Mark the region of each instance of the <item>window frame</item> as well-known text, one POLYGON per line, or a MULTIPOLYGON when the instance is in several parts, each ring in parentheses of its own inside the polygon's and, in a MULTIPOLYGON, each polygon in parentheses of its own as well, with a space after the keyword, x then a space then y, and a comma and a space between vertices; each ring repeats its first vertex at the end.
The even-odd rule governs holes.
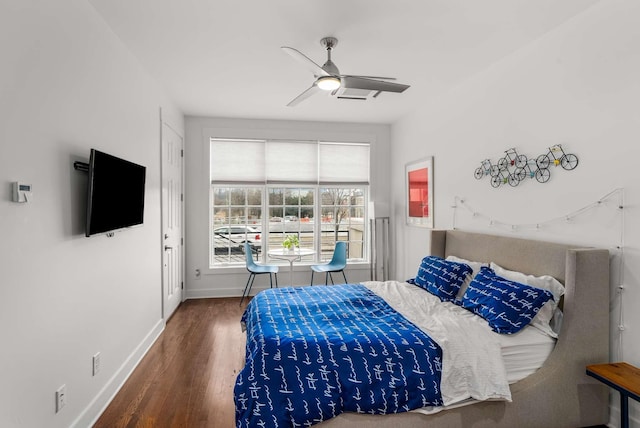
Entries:
MULTIPOLYGON (((275 205, 270 205, 268 199, 268 193, 270 189, 308 189, 312 191, 314 201, 313 206, 312 237, 312 246, 301 246, 315 250, 314 256, 307 256, 296 264, 303 265, 328 262, 332 255, 332 250, 335 240, 325 239, 326 226, 335 224, 331 222, 315 221, 322 218, 322 208, 341 206, 323 204, 320 195, 321 189, 342 189, 361 192, 362 203, 356 204, 348 203, 348 210, 361 209, 362 217, 348 215, 347 232, 347 241, 350 248, 349 254, 357 253, 359 257, 348 257, 348 263, 370 263, 370 255, 368 211, 369 187, 362 185, 313 185, 275 184, 251 185, 232 183, 210 184, 210 202, 209 209, 211 213, 209 224, 209 269, 215 270, 220 269, 242 267, 245 263, 244 254, 238 255, 237 261, 219 262, 214 261, 216 256, 214 249, 215 241, 213 232, 216 228, 228 227, 230 233, 234 226, 251 227, 258 229, 261 236, 259 247, 259 251, 254 252, 254 257, 259 263, 273 262, 267 259, 267 253, 270 248, 269 243, 279 241, 270 237, 270 209, 275 205), (215 224, 213 214, 217 205, 213 205, 213 196, 216 187, 243 188, 262 189, 261 219, 259 224, 246 223, 233 223, 215 224), (361 239, 351 239, 351 230, 360 230, 361 239), (352 220, 357 218, 363 219, 359 222, 352 220), (352 248, 353 243, 361 249, 352 248), (360 229, 354 227, 358 224, 362 225, 360 229), (326 241, 331 241, 326 246, 326 241)), ((297 223, 298 229, 287 234, 285 223, 284 214, 282 218, 283 232, 283 238, 289 234, 302 233, 300 217, 297 223)), ((308 207, 311 205, 298 205, 298 207, 308 207)), ((287 207, 287 203, 283 203, 281 207, 287 207)))

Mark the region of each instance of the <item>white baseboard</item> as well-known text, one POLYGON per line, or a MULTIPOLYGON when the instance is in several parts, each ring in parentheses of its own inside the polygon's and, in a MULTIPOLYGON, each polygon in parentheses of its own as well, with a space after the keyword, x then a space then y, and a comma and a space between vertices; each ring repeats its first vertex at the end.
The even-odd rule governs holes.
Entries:
POLYGON ((165 328, 165 321, 161 318, 146 336, 143 340, 134 350, 121 366, 96 396, 85 409, 71 425, 72 428, 79 427, 88 427, 93 426, 134 370, 165 328))
MULTIPOLYGON (((621 415, 620 413, 621 411, 619 403, 620 397, 619 393, 612 391, 611 396, 611 400, 616 404, 610 404, 609 409, 609 423, 606 425, 610 428, 621 428, 621 415)), ((640 420, 634 416, 634 408, 640 408, 640 404, 636 403, 633 399, 629 399, 629 427, 640 427, 640 420)))
MULTIPOLYGON (((235 297, 242 297, 242 290, 239 291, 237 288, 208 288, 210 289, 185 290, 185 300, 192 299, 212 298, 235 297)), ((263 290, 269 287, 252 287, 251 292, 252 296, 263 290)))

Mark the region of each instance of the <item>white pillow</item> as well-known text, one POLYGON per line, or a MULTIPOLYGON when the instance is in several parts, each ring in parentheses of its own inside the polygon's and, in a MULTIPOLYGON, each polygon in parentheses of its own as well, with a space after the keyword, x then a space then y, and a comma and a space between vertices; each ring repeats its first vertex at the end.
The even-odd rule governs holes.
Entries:
POLYGON ((548 275, 537 277, 519 272, 507 270, 492 262, 490 266, 497 275, 513 281, 550 291, 554 295, 554 300, 549 300, 539 311, 533 319, 530 324, 535 327, 546 333, 553 338, 557 338, 559 334, 550 327, 550 322, 554 317, 559 301, 565 291, 564 286, 554 278, 548 275))
POLYGON ((472 268, 472 274, 467 277, 462 284, 455 300, 460 300, 464 294, 468 286, 479 271, 482 266, 488 266, 488 264, 486 263, 470 261, 468 260, 456 257, 456 256, 451 255, 446 257, 446 260, 466 264, 472 268))

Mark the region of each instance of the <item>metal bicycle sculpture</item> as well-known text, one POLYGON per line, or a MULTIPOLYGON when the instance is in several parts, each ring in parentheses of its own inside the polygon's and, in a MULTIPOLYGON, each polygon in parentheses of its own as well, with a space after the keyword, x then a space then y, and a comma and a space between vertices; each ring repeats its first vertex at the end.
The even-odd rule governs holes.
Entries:
POLYGON ((506 169, 499 169, 498 174, 491 177, 490 183, 492 187, 498 187, 502 184, 508 183, 510 186, 514 187, 518 185, 519 181, 514 173, 509 172, 509 170, 505 168, 506 169))
POLYGON ((535 178, 537 182, 544 183, 550 179, 550 166, 561 166, 566 170, 572 170, 576 168, 578 164, 578 159, 576 155, 569 153, 565 153, 561 144, 557 144, 548 148, 548 152, 539 156, 535 159, 529 159, 524 155, 518 154, 515 148, 511 148, 505 151, 505 156, 499 159, 497 164, 493 164, 490 159, 486 159, 481 162, 481 166, 474 171, 474 177, 479 180, 485 176, 490 176, 490 183, 492 187, 496 188, 503 184, 508 184, 513 187, 516 186, 527 177, 531 179, 535 178))
POLYGON ((492 176, 496 175, 499 171, 497 165, 492 164, 490 159, 486 159, 481 162, 481 166, 476 169, 474 175, 476 179, 480 179, 485 176, 492 176))
POLYGON ((559 164, 566 170, 573 170, 578 164, 578 159, 576 155, 570 153, 566 155, 560 143, 549 148, 548 154, 541 155, 535 160, 539 168, 548 168, 549 165, 553 163, 554 166, 558 166, 559 164), (560 152, 560 157, 555 155, 560 152))
POLYGON ((515 148, 511 148, 505 151, 505 156, 498 161, 498 165, 501 170, 505 170, 512 166, 519 167, 523 167, 527 162, 527 157, 524 155, 520 155, 517 153, 515 148))
POLYGON ((528 177, 531 179, 535 178, 538 182, 543 183, 549 180, 550 176, 550 172, 548 168, 538 168, 536 160, 532 159, 527 161, 524 167, 520 167, 516 169, 514 173, 520 182, 521 181, 528 177))

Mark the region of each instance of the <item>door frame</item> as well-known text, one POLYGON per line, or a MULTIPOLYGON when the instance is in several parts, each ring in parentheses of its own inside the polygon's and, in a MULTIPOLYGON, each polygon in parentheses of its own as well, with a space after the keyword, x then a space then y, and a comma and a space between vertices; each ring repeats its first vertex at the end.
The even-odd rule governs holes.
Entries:
POLYGON ((160 266, 161 270, 161 298, 162 318, 166 322, 175 311, 168 315, 165 305, 165 282, 164 267, 166 252, 164 249, 164 201, 164 193, 163 189, 164 177, 164 153, 163 149, 164 127, 165 125, 182 140, 182 152, 180 169, 181 181, 181 203, 180 207, 181 213, 180 240, 180 261, 181 265, 180 274, 180 303, 184 302, 185 298, 184 283, 185 285, 185 256, 184 235, 185 227, 184 223, 185 215, 184 192, 185 185, 184 150, 185 139, 183 133, 167 119, 160 107, 160 204, 160 242, 161 262, 160 266))

